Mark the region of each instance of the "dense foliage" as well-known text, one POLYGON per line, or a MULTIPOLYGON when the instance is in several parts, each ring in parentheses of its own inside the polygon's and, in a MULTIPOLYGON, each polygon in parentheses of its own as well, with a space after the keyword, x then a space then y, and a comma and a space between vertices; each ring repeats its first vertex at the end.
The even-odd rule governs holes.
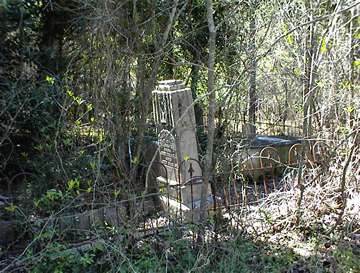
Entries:
MULTIPOLYGON (((207 6, 212 1, 198 0, 121 0, 0 0, 0 220, 20 220, 26 223, 62 213, 79 213, 102 205, 143 195, 147 189, 145 183, 146 166, 153 151, 156 138, 152 115, 151 93, 159 80, 182 79, 193 93, 201 163, 204 163, 209 132, 214 129, 215 135, 211 176, 226 184, 238 174, 233 162, 234 151, 227 147, 239 147, 237 140, 244 124, 271 123, 278 134, 287 134, 286 127, 295 126, 303 138, 329 140, 332 152, 327 164, 316 175, 301 165, 292 178, 296 183, 318 187, 328 181, 340 189, 337 193, 328 188, 334 199, 341 199, 339 218, 346 216, 346 198, 358 196, 360 119, 360 4, 352 0, 339 1, 319 0, 242 1, 214 0, 212 4, 216 29, 215 74, 214 92, 208 94, 208 80, 209 36, 207 6), (214 95, 216 100, 215 127, 209 128, 209 96, 214 95)), ((6 260, 14 253, 22 253, 19 260, 24 259, 21 270, 37 272, 100 271, 147 271, 150 267, 155 272, 169 270, 175 272, 191 271, 250 272, 316 272, 314 258, 308 257, 308 268, 301 271, 303 260, 287 249, 278 250, 226 233, 217 246, 196 247, 181 237, 144 240, 143 245, 124 249, 111 245, 114 229, 108 226, 98 236, 107 241, 75 254, 68 252, 70 239, 54 228, 18 230, 18 241, 0 249, 0 256, 6 260), (164 257, 158 245, 166 242, 169 256, 164 257), (227 237, 236 239, 235 243, 226 244, 227 237)), ((320 272, 345 272, 349 270, 359 270, 358 253, 353 253, 351 246, 340 245, 329 250, 332 266, 338 265, 339 271, 323 264, 320 272)), ((354 231, 357 226, 342 226, 338 220, 334 226, 354 231)), ((324 242, 316 236, 316 252, 324 242)), ((295 185, 293 189, 300 190, 303 198, 303 185, 295 185)), ((304 229, 288 224, 292 227, 301 233, 304 229)), ((306 224, 298 219, 297 224, 306 224)))

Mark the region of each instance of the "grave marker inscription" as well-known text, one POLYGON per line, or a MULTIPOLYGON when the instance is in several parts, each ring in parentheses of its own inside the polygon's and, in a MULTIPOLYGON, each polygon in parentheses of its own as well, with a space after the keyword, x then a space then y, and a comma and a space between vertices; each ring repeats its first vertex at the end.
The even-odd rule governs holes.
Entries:
POLYGON ((161 162, 163 163, 167 170, 167 175, 168 179, 176 180, 178 179, 177 174, 177 172, 178 160, 176 156, 176 145, 174 136, 172 135, 170 131, 163 129, 159 134, 159 150, 161 162))

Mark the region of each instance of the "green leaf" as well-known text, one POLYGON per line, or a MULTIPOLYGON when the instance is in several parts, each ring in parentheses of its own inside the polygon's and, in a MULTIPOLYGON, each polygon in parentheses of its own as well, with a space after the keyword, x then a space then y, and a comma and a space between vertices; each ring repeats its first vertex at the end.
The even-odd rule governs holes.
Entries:
POLYGON ((190 156, 186 154, 184 157, 185 162, 186 161, 189 161, 190 160, 190 156))
POLYGON ((136 156, 134 156, 131 162, 133 163, 131 164, 138 165, 140 162, 140 158, 136 156))
POLYGON ((356 68, 360 66, 360 60, 356 60, 352 62, 352 66, 356 68))
POLYGON ((81 98, 82 97, 76 96, 78 97, 74 97, 74 101, 79 105, 80 105, 84 102, 86 101, 81 98))
POLYGON ((88 111, 91 111, 93 109, 93 105, 90 103, 89 102, 86 106, 88 111))
POLYGON ((66 92, 69 97, 72 98, 74 95, 73 91, 71 89, 67 89, 66 92))
POLYGON ((324 88, 325 86, 325 82, 322 80, 321 80, 317 82, 317 86, 320 88, 324 88))
POLYGON ((323 54, 327 52, 328 51, 326 41, 324 37, 321 42, 320 52, 323 54))
POLYGON ((97 165, 95 161, 91 161, 90 164, 90 168, 93 170, 95 170, 97 165))
POLYGON ((35 199, 34 202, 35 207, 38 208, 39 208, 41 201, 41 199, 35 199))
POLYGON ((54 201, 59 200, 63 198, 63 195, 61 191, 59 191, 61 190, 51 189, 47 191, 45 196, 47 200, 52 201, 54 201))
POLYGON ((350 114, 355 110, 353 106, 351 105, 347 106, 345 109, 344 107, 345 112, 349 113, 350 114))
POLYGON ((76 178, 77 179, 72 179, 67 182, 68 188, 68 190, 75 190, 79 189, 80 185, 80 181, 76 178))
POLYGON ((12 203, 7 206, 5 208, 6 211, 12 213, 16 211, 17 207, 17 206, 12 203))
POLYGON ((296 77, 297 75, 297 77, 301 76, 301 69, 297 67, 294 69, 294 73, 296 77))
POLYGON ((87 266, 92 264, 94 261, 94 259, 93 259, 95 255, 93 254, 87 254, 89 253, 85 254, 84 256, 80 257, 80 262, 83 266, 87 266))
POLYGON ((45 79, 45 80, 49 85, 53 85, 55 81, 54 77, 52 77, 48 75, 47 75, 45 79))
POLYGON ((71 144, 71 139, 70 138, 67 138, 63 139, 63 142, 65 146, 70 146, 71 144))
POLYGON ((353 38, 356 39, 360 39, 360 31, 359 31, 353 35, 353 38))
POLYGON ((120 190, 115 190, 114 193, 114 197, 117 198, 120 194, 121 193, 120 190))
POLYGON ((294 43, 294 35, 290 34, 288 35, 287 36, 287 41, 289 45, 293 45, 294 43))

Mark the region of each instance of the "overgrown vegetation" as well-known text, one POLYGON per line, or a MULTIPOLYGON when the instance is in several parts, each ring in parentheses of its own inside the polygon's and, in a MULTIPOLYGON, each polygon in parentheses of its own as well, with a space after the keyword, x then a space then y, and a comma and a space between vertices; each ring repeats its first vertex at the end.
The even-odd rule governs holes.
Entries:
POLYGON ((284 1, 170 0, 153 1, 35 0, 0 0, 0 272, 360 272, 360 156, 360 84, 360 29, 359 2, 350 0, 342 1, 315 0, 284 1), (277 189, 254 203, 242 201, 233 206, 227 203, 214 215, 199 223, 187 223, 160 210, 153 191, 145 181, 146 171, 156 148, 156 133, 153 122, 151 94, 158 80, 183 79, 193 94, 201 163, 205 166, 205 179, 210 181, 219 194, 229 188, 229 196, 222 195, 222 200, 243 196, 244 185, 249 188, 257 184, 244 176, 239 156, 245 135, 256 128, 258 134, 273 134, 299 137, 304 146, 322 141, 326 146, 315 165, 303 150, 299 163, 286 168, 277 189), (114 215, 104 209, 113 206, 121 212, 121 225, 113 224, 114 215), (151 231, 143 232, 145 226, 152 227, 151 231))

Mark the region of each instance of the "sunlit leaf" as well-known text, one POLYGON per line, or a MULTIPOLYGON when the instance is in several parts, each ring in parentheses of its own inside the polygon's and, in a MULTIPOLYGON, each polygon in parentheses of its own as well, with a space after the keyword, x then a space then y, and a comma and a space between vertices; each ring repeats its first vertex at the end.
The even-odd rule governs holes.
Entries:
POLYGON ((320 88, 326 87, 325 86, 325 82, 321 80, 317 82, 317 86, 320 88))
POLYGON ((289 45, 293 45, 294 43, 294 35, 290 34, 288 35, 287 36, 287 41, 289 45))
POLYGON ((67 182, 68 188, 68 190, 75 190, 79 189, 80 185, 80 181, 77 179, 72 179, 67 182))
POLYGON ((356 39, 360 39, 360 31, 359 31, 353 35, 353 38, 356 39))
POLYGON ((350 115, 353 111, 354 112, 355 109, 354 108, 352 105, 347 106, 345 109, 344 107, 345 112, 349 113, 350 115))
POLYGON ((76 96, 78 97, 74 97, 74 101, 79 105, 80 105, 84 102, 86 101, 81 98, 82 97, 76 96))
POLYGON ((67 89, 66 92, 68 96, 72 98, 74 95, 73 91, 71 89, 67 89))
POLYGON ((119 197, 120 193, 120 190, 115 190, 114 192, 114 196, 115 198, 119 197))
POLYGON ((352 62, 352 66, 356 68, 359 67, 360 67, 360 60, 356 60, 352 62))
POLYGON ((7 206, 5 208, 6 211, 12 213, 16 211, 17 207, 17 206, 12 203, 7 206))
POLYGON ((294 73, 296 77, 297 75, 297 77, 301 76, 301 69, 297 67, 294 69, 294 73))
POLYGON ((45 80, 49 85, 53 85, 55 81, 54 77, 49 76, 48 74, 45 78, 45 80))
POLYGON ((327 52, 328 51, 326 41, 324 37, 321 42, 320 52, 323 54, 327 52))

